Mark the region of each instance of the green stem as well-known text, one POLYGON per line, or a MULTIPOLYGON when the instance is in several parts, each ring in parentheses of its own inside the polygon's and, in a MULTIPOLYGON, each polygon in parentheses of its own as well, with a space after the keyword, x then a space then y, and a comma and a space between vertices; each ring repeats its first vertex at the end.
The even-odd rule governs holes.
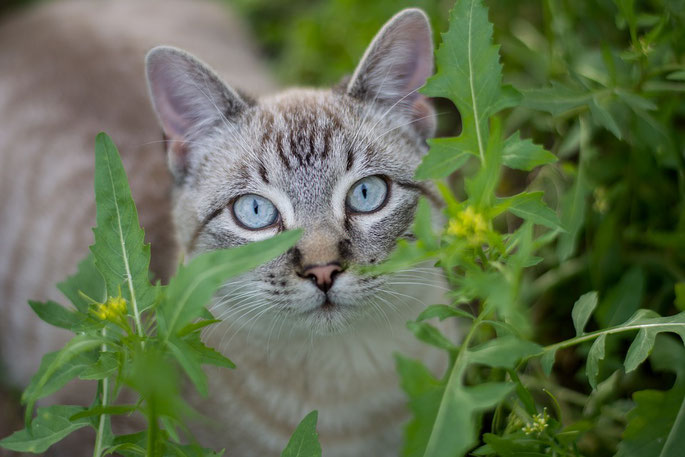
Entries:
POLYGON ((153 401, 148 403, 148 431, 147 448, 146 457, 157 457, 157 445, 158 425, 157 420, 156 409, 153 401))
POLYGON ((592 340, 604 334, 608 335, 613 334, 653 327, 657 327, 672 326, 678 328, 682 327, 682 323, 656 323, 654 324, 638 324, 623 326, 616 326, 586 334, 544 347, 542 352, 529 356, 523 359, 522 362, 530 359, 531 358, 540 356, 549 351, 554 351, 579 344, 588 341, 592 340))
MULTIPOLYGON (((100 457, 102 452, 104 435, 107 416, 106 414, 100 414, 96 435, 93 457, 100 457)), ((105 407, 108 405, 109 385, 109 380, 106 376, 100 383, 102 389, 101 394, 101 406, 105 407)), ((107 352, 107 346, 103 343, 101 347, 101 352, 107 352)), ((102 328, 102 336, 106 338, 106 329, 102 328)))

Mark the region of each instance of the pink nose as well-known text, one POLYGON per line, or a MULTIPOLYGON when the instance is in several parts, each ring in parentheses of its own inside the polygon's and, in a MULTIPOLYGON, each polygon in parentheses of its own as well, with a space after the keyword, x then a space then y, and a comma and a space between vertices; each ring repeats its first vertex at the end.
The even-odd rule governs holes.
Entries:
POLYGON ((325 292, 327 292, 331 287, 335 278, 342 270, 341 266, 336 263, 331 263, 324 265, 315 265, 306 267, 302 275, 304 277, 310 279, 316 284, 318 288, 325 292))

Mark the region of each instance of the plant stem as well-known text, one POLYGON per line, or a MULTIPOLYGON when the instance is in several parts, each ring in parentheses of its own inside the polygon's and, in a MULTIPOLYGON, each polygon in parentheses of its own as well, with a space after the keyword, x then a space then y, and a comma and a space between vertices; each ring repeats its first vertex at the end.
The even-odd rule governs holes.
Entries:
POLYGON ((653 327, 657 327, 672 326, 678 328, 682 327, 683 323, 656 323, 654 324, 638 324, 623 326, 620 325, 589 333, 547 346, 543 348, 542 352, 525 357, 522 362, 529 360, 531 358, 540 356, 547 352, 564 348, 579 344, 583 342, 592 340, 604 334, 608 335, 613 334, 653 327))
POLYGON ((154 401, 148 401, 148 408, 149 409, 148 416, 148 429, 147 450, 146 457, 157 457, 157 443, 158 427, 156 411, 154 401))
MULTIPOLYGON (((102 451, 104 434, 107 415, 105 414, 100 414, 96 435, 93 457, 100 457, 102 451)), ((102 389, 101 394, 101 406, 105 407, 108 403, 109 386, 108 377, 106 377, 99 383, 102 389)), ((107 348, 106 344, 104 342, 101 347, 101 352, 106 352, 107 348)), ((102 336, 106 338, 106 329, 102 328, 102 336)))

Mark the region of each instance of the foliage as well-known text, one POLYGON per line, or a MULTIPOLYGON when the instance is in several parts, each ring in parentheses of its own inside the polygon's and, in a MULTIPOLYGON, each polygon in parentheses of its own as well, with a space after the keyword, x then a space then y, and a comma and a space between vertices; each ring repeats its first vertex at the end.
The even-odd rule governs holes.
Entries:
MULTIPOLYGON (((178 429, 187 431, 183 420, 192 411, 183 399, 180 373, 184 373, 202 395, 208 395, 207 379, 201 365, 209 364, 232 368, 234 363, 200 341, 200 330, 216 322, 205 308, 217 288, 230 277, 246 272, 282 253, 299 239, 299 231, 284 232, 267 240, 225 250, 215 251, 200 255, 183 265, 166 286, 150 284, 149 277, 150 250, 144 239, 121 160, 113 143, 104 133, 96 138, 95 192, 97 213, 97 224, 92 254, 79 265, 78 272, 58 286, 75 307, 71 309, 54 302, 29 303, 37 315, 49 324, 70 330, 76 335, 61 350, 45 355, 40 366, 23 395, 22 400, 26 405, 26 428, 0 440, 0 446, 13 451, 41 453, 77 429, 89 426, 96 430, 93 456, 115 453, 127 456, 175 456, 220 455, 195 444, 183 444, 178 429), (36 401, 59 390, 74 378, 97 381, 97 395, 90 407, 56 405, 39 408, 32 419, 36 401), (147 422, 146 431, 129 435, 114 436, 111 427, 111 416, 141 414, 147 422), (122 404, 116 401, 124 388, 136 394, 135 402, 122 404)), ((308 431, 316 425, 316 413, 306 417, 303 428, 308 431)), ((310 431, 305 439, 316 440, 310 431)))
MULTIPOLYGON (((677 60, 682 29, 672 29, 683 18, 668 10, 648 20, 635 11, 633 2, 617 2, 617 23, 624 22, 632 41, 628 50, 613 50, 605 45, 595 64, 605 65, 605 77, 594 66, 592 76, 574 69, 576 55, 568 55, 567 78, 553 78, 550 87, 517 89, 502 83, 502 67, 482 0, 458 0, 450 14, 450 25, 436 54, 438 70, 422 90, 427 95, 451 100, 462 115, 461 135, 429 141, 431 148, 417 172, 417 179, 440 179, 457 170, 461 180, 439 187, 445 202, 446 226, 439 233, 431 230, 428 210, 420 207, 415 224, 416 244, 401 243, 386 264, 375 269, 382 273, 434 258, 450 283, 450 304, 430 307, 407 327, 422 341, 446 351, 451 364, 439 379, 419 362, 398 356, 397 367, 414 416, 406 430, 404 456, 521 455, 606 455, 617 451, 619 456, 677 455, 681 450, 685 403, 679 374, 670 391, 638 390, 627 424, 616 410, 626 409, 626 400, 603 384, 609 382, 629 394, 629 382, 639 385, 642 378, 632 376, 652 353, 655 370, 664 371, 666 357, 676 363, 685 343, 685 312, 676 313, 674 297, 682 295, 682 247, 684 170, 680 131, 668 124, 682 115, 682 102, 665 113, 656 113, 657 106, 667 106, 685 87, 677 82, 685 63, 677 60), (655 212, 647 223, 666 217, 657 237, 649 228, 642 243, 663 248, 663 256, 650 257, 650 263, 611 257, 625 268, 613 286, 606 270, 617 270, 600 255, 622 255, 622 250, 583 253, 574 259, 582 237, 594 236, 598 250, 618 241, 610 238, 624 214, 622 209, 613 210, 614 196, 595 189, 593 211, 615 219, 607 226, 593 219, 586 202, 594 187, 627 165, 597 150, 602 143, 625 145, 612 148, 632 157, 637 154, 652 174, 667 176, 658 185, 669 186, 676 211, 655 212), (550 345, 534 315, 547 295, 569 278, 560 275, 574 261, 578 264, 571 276, 579 275, 587 265, 599 290, 583 294, 562 321, 573 323, 575 338, 564 329, 550 345), (577 377, 569 388, 549 379, 558 351, 566 353, 578 347, 575 357, 586 358, 589 393, 577 377), (462 339, 455 342, 426 320, 463 318, 470 321, 462 339), (663 290, 649 309, 641 309, 648 268, 662 274, 658 283, 663 290), (504 133, 527 121, 540 128, 530 129, 547 143, 554 154, 517 131, 504 133), (511 187, 512 169, 532 172, 528 185, 511 187), (569 393, 593 406, 565 404, 559 397, 569 393), (607 424, 626 431, 599 442, 607 424), (549 183, 562 190, 560 197, 549 198, 549 183), (547 112, 554 118, 546 118, 532 110, 547 112), (648 28, 642 37, 636 30, 648 28), (630 342, 625 354, 621 345, 630 342), (556 203, 556 212, 546 205, 556 203), (588 324, 599 330, 586 331, 588 324)), ((645 232, 645 221, 631 216, 620 241, 635 245, 636 234, 645 232)), ((621 196, 633 192, 630 180, 616 183, 611 192, 621 196)), ((556 1, 545 5, 559 15, 558 21, 569 16, 556 1)))

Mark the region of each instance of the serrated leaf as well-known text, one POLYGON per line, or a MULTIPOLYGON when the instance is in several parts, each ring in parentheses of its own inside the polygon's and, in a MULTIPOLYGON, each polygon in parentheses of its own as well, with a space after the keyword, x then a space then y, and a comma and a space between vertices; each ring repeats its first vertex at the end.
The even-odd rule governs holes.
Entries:
POLYGON ((492 367, 507 368, 514 368, 519 360, 526 357, 541 353, 544 349, 537 344, 529 341, 522 340, 513 336, 503 336, 473 348, 468 351, 468 362, 482 364, 492 367))
POLYGON ((543 192, 524 192, 513 196, 505 198, 498 198, 496 201, 498 211, 503 208, 508 210, 513 214, 525 220, 528 220, 536 224, 543 225, 553 229, 563 230, 557 214, 547 206, 542 200, 543 192))
POLYGON ((65 280, 57 284, 57 288, 69 299, 80 312, 87 313, 89 305, 88 301, 78 292, 80 292, 98 302, 104 302, 106 298, 106 293, 104 281, 100 273, 95 266, 95 260, 93 254, 89 252, 89 255, 78 264, 77 271, 74 275, 70 276, 65 280))
POLYGON ((470 156, 470 153, 460 148, 458 139, 452 138, 436 138, 427 140, 430 147, 428 154, 423 157, 421 164, 417 168, 415 174, 415 179, 419 180, 436 179, 444 178, 460 168, 466 163, 470 156))
POLYGON ((281 457, 321 457, 322 451, 316 430, 318 415, 318 411, 312 411, 301 421, 291 437, 286 447, 282 452, 281 457))
POLYGON ((138 332, 142 332, 142 325, 140 321, 140 313, 154 303, 155 291, 149 280, 150 246, 144 243, 144 232, 140 226, 136 209, 122 162, 115 145, 106 134, 101 133, 96 137, 95 158, 95 192, 97 225, 93 230, 96 242, 90 247, 96 266, 103 278, 108 296, 118 296, 120 290, 129 303, 135 319, 138 332))
POLYGON ((265 240, 229 249, 213 251, 201 254, 195 258, 186 266, 181 266, 176 276, 171 279, 166 289, 166 300, 157 308, 158 323, 161 334, 167 337, 178 332, 194 319, 200 316, 205 306, 214 294, 217 288, 230 277, 249 271, 281 254, 291 247, 301 236, 301 230, 293 230, 284 232, 265 240))
POLYGON ((38 316, 41 319, 49 324, 60 328, 71 329, 75 326, 79 325, 84 321, 84 316, 71 311, 59 304, 53 301, 39 302, 33 301, 29 301, 29 305, 38 316))
POLYGON ((581 296, 575 303, 572 310, 572 317, 577 336, 582 335, 585 327, 597 305, 598 301, 598 295, 596 291, 589 292, 581 296))
POLYGON ((594 341, 588 354, 586 369, 586 374, 593 390, 597 388, 597 378, 599 374, 599 362, 605 358, 605 348, 606 334, 602 334, 594 341))
POLYGON ((473 320, 475 316, 465 311, 451 306, 440 304, 435 305, 430 305, 417 316, 416 321, 422 321, 437 317, 441 321, 449 317, 461 317, 473 320))
POLYGON ((207 346, 199 338, 190 338, 186 340, 186 343, 196 352, 201 364, 208 364, 222 367, 231 368, 231 369, 236 367, 232 361, 214 349, 207 346))
POLYGON ((543 148, 542 146, 535 144, 529 139, 522 140, 518 131, 505 140, 503 145, 502 164, 510 168, 529 171, 538 166, 557 161, 557 157, 543 148))
POLYGON ((450 351, 456 351, 457 347, 449 340, 435 327, 425 322, 408 321, 406 325, 409 330, 414 334, 416 338, 428 344, 450 351))
POLYGON ((488 22, 487 11, 480 0, 460 0, 451 12, 448 31, 443 34, 443 40, 436 53, 437 73, 429 79, 422 91, 425 95, 449 98, 456 106, 461 114, 463 129, 459 138, 462 149, 478 155, 484 162, 488 138, 488 119, 494 108, 498 109, 502 98, 501 89, 501 65, 499 61, 498 47, 492 44, 492 25, 488 22))
POLYGON ((43 453, 53 444, 61 440, 76 430, 89 425, 90 421, 86 418, 72 421, 68 418, 86 409, 79 406, 71 406, 57 405, 38 409, 36 417, 31 424, 29 428, 16 432, 0 441, 0 447, 10 450, 20 452, 43 453))

